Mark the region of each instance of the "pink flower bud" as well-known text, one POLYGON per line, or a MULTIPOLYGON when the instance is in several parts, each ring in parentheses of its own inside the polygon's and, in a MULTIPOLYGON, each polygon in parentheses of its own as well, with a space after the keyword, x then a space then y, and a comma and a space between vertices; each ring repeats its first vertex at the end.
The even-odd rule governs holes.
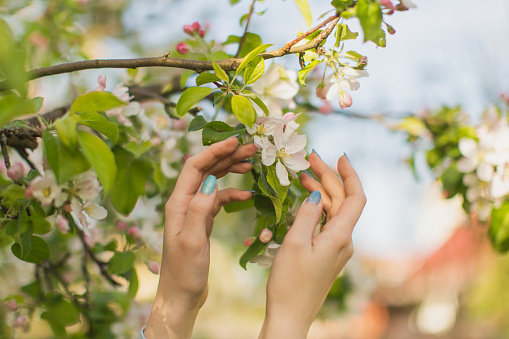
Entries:
POLYGON ((156 261, 149 261, 147 265, 149 270, 154 274, 159 274, 160 270, 160 264, 156 261))
POLYGON ((176 48, 178 53, 183 54, 187 54, 189 51, 189 49, 187 45, 183 42, 182 42, 178 44, 176 48))
POLYGON ((16 301, 14 300, 9 300, 8 302, 7 300, 7 305, 8 309, 12 311, 16 311, 18 309, 18 305, 16 301))
POLYGON ((15 327, 21 327, 25 325, 26 323, 26 317, 21 315, 14 320, 13 325, 15 327))
POLYGON ((100 74, 98 77, 98 81, 99 85, 98 89, 104 91, 104 90, 106 86, 106 75, 104 74, 100 74))
POLYGON ((34 198, 32 191, 30 187, 27 187, 25 190, 25 197, 30 199, 34 198))
POLYGON ((390 9, 394 10, 395 8, 391 1, 392 0, 380 0, 380 4, 385 7, 390 9))
POLYGON ((7 176, 11 179, 15 181, 21 179, 23 176, 24 178, 24 170, 23 166, 20 162, 16 162, 7 169, 7 176))
POLYGON ((367 64, 368 60, 367 56, 362 56, 364 57, 361 57, 359 61, 360 63, 361 64, 365 64, 363 65, 367 64))
POLYGON ((71 212, 73 211, 72 206, 70 204, 66 204, 63 206, 63 210, 70 213, 71 212))
POLYGON ((327 101, 324 101, 323 105, 319 108, 319 111, 320 113, 325 115, 330 114, 333 112, 333 108, 331 104, 327 101))
POLYGON ((272 238, 272 232, 268 229, 263 229, 259 236, 260 241, 263 243, 268 243, 272 238))
POLYGON ((197 21, 193 23, 192 26, 195 31, 198 32, 201 30, 201 26, 197 21))
POLYGON ((199 33, 199 35, 203 38, 205 35, 205 31, 204 30, 200 30, 199 33))
POLYGON ((128 235, 129 235, 135 239, 138 239, 140 235, 140 229, 136 226, 131 226, 128 230, 128 235))
POLYGON ((194 28, 190 25, 184 25, 183 28, 184 32, 189 35, 192 35, 194 32, 194 28))
POLYGON ((396 31, 391 25, 387 25, 387 29, 388 33, 392 35, 396 33, 396 31))
POLYGON ((244 242, 244 247, 248 247, 252 245, 254 242, 256 238, 254 237, 248 237, 250 238, 246 238, 244 242))
POLYGON ((189 154, 187 154, 185 155, 184 156, 182 160, 182 163, 184 163, 192 156, 189 154))
POLYGON ((295 115, 295 113, 290 112, 286 113, 283 117, 283 119, 288 119, 288 120, 293 118, 295 115))
POLYGON ((57 227, 60 231, 63 234, 67 234, 69 230, 69 223, 68 219, 63 216, 64 215, 59 214, 58 216, 57 214, 56 220, 55 222, 57 227))
POLYGON ((322 99, 326 99, 327 91, 325 84, 322 82, 317 85, 315 93, 318 98, 322 99))
POLYGON ((507 105, 509 105, 509 96, 507 96, 503 93, 500 94, 500 99, 507 105))
POLYGON ((182 131, 187 130, 188 126, 187 122, 185 120, 181 119, 172 119, 172 126, 174 130, 177 130, 182 131))
POLYGON ((345 91, 343 91, 339 93, 339 104, 341 108, 342 109, 343 109, 352 105, 352 99, 350 95, 345 91))
POLYGON ((118 222, 117 220, 116 226, 119 231, 123 232, 127 230, 127 225, 124 221, 120 220, 118 222))

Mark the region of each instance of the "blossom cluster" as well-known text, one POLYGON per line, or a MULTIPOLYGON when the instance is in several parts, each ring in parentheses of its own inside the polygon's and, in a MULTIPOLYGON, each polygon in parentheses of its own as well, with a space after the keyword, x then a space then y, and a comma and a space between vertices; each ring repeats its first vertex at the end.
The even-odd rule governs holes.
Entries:
POLYGON ((458 144, 462 157, 458 162, 457 167, 460 172, 466 173, 463 178, 463 182, 467 189, 465 198, 472 204, 471 210, 478 215, 479 220, 484 221, 488 220, 491 211, 493 207, 499 207, 509 193, 509 123, 506 117, 501 117, 499 111, 495 106, 491 106, 485 113, 483 122, 475 129, 476 135, 476 139, 464 137, 460 139, 458 144))

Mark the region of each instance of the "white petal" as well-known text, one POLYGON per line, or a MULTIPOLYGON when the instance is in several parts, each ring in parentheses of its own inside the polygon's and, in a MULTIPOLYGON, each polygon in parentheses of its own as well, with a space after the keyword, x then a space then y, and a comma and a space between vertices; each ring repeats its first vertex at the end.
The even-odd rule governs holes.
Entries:
POLYGON ((330 102, 330 100, 331 102, 334 98, 338 93, 340 89, 340 85, 336 82, 334 82, 334 83, 329 89, 326 95, 326 100, 330 102))
POLYGON ((309 168, 310 164, 305 158, 306 153, 304 149, 303 151, 291 155, 290 157, 283 159, 284 165, 290 170, 296 172, 309 168))
POLYGON ((344 79, 340 81, 340 84, 343 88, 354 91, 358 90, 360 86, 359 82, 355 79, 344 79))
POLYGON ((493 178, 493 179, 490 186, 490 193, 493 198, 500 198, 508 194, 509 192, 509 179, 508 177, 504 177, 500 175, 497 173, 493 178))
POLYGON ((478 152, 479 154, 477 142, 474 139, 464 137, 460 139, 458 144, 460 152, 466 157, 469 158, 473 158, 471 159, 477 158, 478 152))
POLYGON ((466 197, 469 202, 473 203, 477 201, 480 197, 480 194, 479 187, 471 187, 467 189, 466 193, 466 197))
POLYGON ((289 138, 300 125, 300 124, 297 123, 293 121, 289 121, 286 126, 284 132, 284 136, 285 144, 289 138))
POLYGON ((483 181, 487 182, 491 181, 491 180, 493 176, 494 170, 493 166, 486 163, 481 163, 478 167, 476 171, 477 176, 483 181))
POLYGON ((286 148, 289 152, 291 154, 297 153, 303 150, 305 147, 307 143, 307 137, 304 135, 300 135, 296 133, 293 133, 286 143, 286 148))
POLYGON ((369 73, 367 71, 363 70, 358 70, 348 67, 344 67, 343 70, 344 74, 351 78, 369 77, 369 73))
POLYGON ((458 170, 463 173, 468 173, 473 171, 476 169, 477 165, 478 164, 477 159, 463 158, 459 160, 457 166, 458 170))
POLYGON ((276 164, 276 174, 281 184, 281 185, 286 186, 290 185, 290 182, 288 178, 288 172, 283 164, 279 161, 276 164))
POLYGON ((277 149, 278 150, 279 150, 285 146, 284 139, 283 124, 279 124, 275 129, 274 134, 274 143, 277 149))
MULTIPOLYGON (((92 203, 93 205, 91 210, 90 211, 89 216, 94 219, 99 220, 106 218, 108 213, 106 209, 103 207, 94 203, 92 203)), ((87 211, 89 211, 88 208, 87 211)))
POLYGON ((276 84, 272 87, 270 91, 271 95, 280 99, 282 99, 286 100, 291 99, 298 93, 299 87, 297 83, 294 83, 286 81, 280 81, 280 82, 276 84))
POLYGON ((262 162, 265 166, 269 166, 273 164, 275 160, 276 156, 277 150, 275 146, 271 144, 272 145, 265 145, 265 146, 262 150, 262 162))

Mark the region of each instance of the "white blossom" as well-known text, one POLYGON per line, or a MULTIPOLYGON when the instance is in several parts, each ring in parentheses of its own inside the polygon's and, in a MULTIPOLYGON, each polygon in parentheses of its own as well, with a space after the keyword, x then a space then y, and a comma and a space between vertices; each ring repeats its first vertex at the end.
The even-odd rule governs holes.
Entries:
POLYGON ((29 187, 31 191, 34 198, 38 200, 42 206, 47 206, 52 204, 56 207, 60 207, 68 198, 68 194, 63 191, 62 186, 58 185, 54 173, 49 170, 45 172, 45 176, 38 176, 32 180, 29 187))
POLYGON ((106 209, 94 202, 87 202, 83 204, 74 197, 71 202, 71 207, 74 214, 79 221, 78 225, 84 232, 88 236, 90 236, 89 223, 90 225, 88 218, 99 220, 106 218, 108 213, 106 209))
MULTIPOLYGON (((289 112, 283 116, 277 113, 272 114, 268 117, 259 117, 253 126, 245 126, 248 133, 254 136, 254 143, 257 147, 262 148, 266 138, 267 139, 271 136, 273 137, 277 127, 282 124, 284 129, 290 122, 294 122, 300 114, 296 114, 289 112)), ((297 123, 297 127, 299 126, 297 123)))
POLYGON ((266 268, 268 268, 272 266, 273 260, 280 246, 279 244, 275 243, 269 243, 265 248, 263 253, 258 255, 249 261, 252 263, 256 263, 260 266, 266 268))

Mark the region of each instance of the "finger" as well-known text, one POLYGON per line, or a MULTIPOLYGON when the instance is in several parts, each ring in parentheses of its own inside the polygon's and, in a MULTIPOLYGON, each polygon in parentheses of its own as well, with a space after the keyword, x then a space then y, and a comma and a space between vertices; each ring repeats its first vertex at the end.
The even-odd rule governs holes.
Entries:
POLYGON ((314 230, 320 219, 322 211, 321 193, 318 191, 313 191, 304 202, 299 209, 293 224, 283 241, 283 246, 287 243, 296 244, 300 246, 311 246, 314 230))
POLYGON ((313 150, 309 157, 310 164, 313 171, 317 176, 323 187, 332 200, 337 199, 341 202, 344 200, 345 196, 343 186, 339 179, 329 166, 322 160, 315 150, 313 150))
POLYGON ((227 188, 229 189, 220 190, 217 195, 216 201, 213 210, 213 215, 216 215, 218 213, 222 206, 227 205, 235 201, 247 201, 253 197, 253 191, 245 191, 232 188, 227 188))
POLYGON ((234 164, 247 158, 251 157, 257 153, 258 149, 254 144, 248 144, 246 145, 238 146, 235 151, 225 157, 217 162, 207 170, 204 174, 204 176, 211 174, 217 173, 224 170, 234 164))
POLYGON ((216 179, 212 174, 205 179, 199 191, 191 200, 188 205, 186 216, 183 228, 181 232, 181 236, 187 236, 192 238, 201 239, 208 234, 207 229, 207 224, 209 223, 211 214, 214 207, 217 194, 217 183, 216 179))
POLYGON ((323 203, 323 208, 329 216, 331 204, 331 199, 325 191, 321 184, 314 179, 307 171, 302 171, 300 175, 300 180, 303 187, 310 193, 316 190, 320 191, 323 203))
POLYGON ((221 171, 213 173, 212 174, 218 178, 221 178, 230 172, 233 173, 243 174, 248 172, 253 168, 253 164, 249 163, 234 163, 234 164, 227 168, 221 171))
POLYGON ((179 200, 186 196, 194 196, 203 180, 203 174, 217 162, 234 152, 238 144, 238 140, 235 136, 226 140, 219 142, 208 147, 204 150, 196 155, 191 157, 186 161, 182 170, 179 176, 174 190, 172 196, 179 200))
POLYGON ((352 167, 346 155, 343 155, 338 161, 338 170, 344 183, 346 198, 340 207, 337 215, 329 220, 325 226, 322 233, 328 232, 328 230, 338 236, 342 236, 346 233, 351 236, 354 227, 359 218, 366 203, 366 198, 359 179, 355 171, 352 167))

